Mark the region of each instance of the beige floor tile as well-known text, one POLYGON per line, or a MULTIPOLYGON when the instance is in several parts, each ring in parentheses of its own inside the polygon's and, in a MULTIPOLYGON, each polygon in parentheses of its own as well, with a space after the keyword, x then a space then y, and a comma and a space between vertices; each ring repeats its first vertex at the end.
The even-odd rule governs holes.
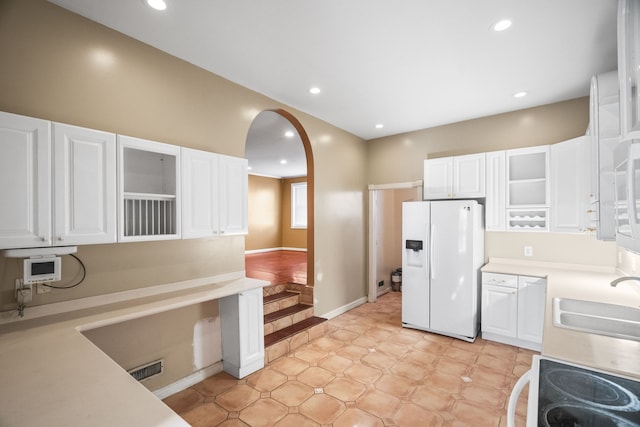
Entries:
POLYGON ((366 386, 358 381, 348 378, 336 378, 324 388, 324 392, 344 402, 352 402, 359 398, 366 390, 366 386))
POLYGON ((436 412, 430 411, 411 403, 404 403, 400 407, 393 418, 394 422, 399 426, 405 427, 416 426, 421 426, 438 427, 443 426, 444 420, 441 415, 437 414, 436 412))
POLYGON ((247 385, 242 384, 222 393, 215 398, 215 402, 223 408, 231 412, 240 411, 255 401, 260 397, 260 393, 247 385))
POLYGON ((321 424, 328 424, 334 422, 346 409, 346 405, 339 400, 326 394, 316 394, 304 402, 300 407, 300 413, 321 424))
POLYGON ((228 412, 214 403, 205 403, 181 415, 192 427, 210 427, 215 426, 222 422, 227 418, 228 412))
POLYGON ((375 383, 376 390, 377 389, 392 395, 406 400, 416 388, 414 381, 397 375, 385 374, 375 383))
POLYGON ((346 410, 343 414, 339 416, 333 424, 334 427, 351 427, 355 426, 362 427, 384 427, 384 423, 378 418, 360 409, 355 408, 351 408, 346 410))
MULTIPOLYGON (((519 376, 529 368, 534 352, 480 339, 472 343, 401 326, 401 293, 391 292, 380 297, 377 303, 363 305, 321 324, 322 328, 314 341, 298 343, 299 348, 293 348, 289 340, 268 349, 268 366, 242 380, 238 380, 225 373, 218 374, 166 399, 165 403, 195 426, 244 427, 274 425, 280 427, 404 426, 465 427, 506 427, 506 406, 509 393, 519 376)), ((520 398, 516 409, 517 427, 524 427, 526 416, 526 391, 520 398)))
POLYGON ((318 361, 318 366, 333 372, 337 374, 342 373, 353 364, 353 361, 347 358, 337 355, 330 355, 318 361))
POLYGON ((310 367, 297 376, 298 381, 308 385, 315 388, 322 388, 335 378, 335 374, 329 370, 319 367, 310 367))
POLYGON ((240 412, 239 419, 244 422, 253 427, 268 427, 272 426, 283 418, 288 414, 288 408, 280 403, 270 398, 258 400, 240 412))
POLYGON ((310 397, 314 395, 314 388, 310 386, 297 381, 289 381, 284 384, 272 392, 271 393, 271 397, 285 405, 291 407, 297 407, 310 397))
POLYGON ((308 362, 297 357, 283 357, 268 365, 268 367, 281 373, 288 376, 293 376, 297 375, 306 369, 310 366, 308 362))
POLYGON ((305 416, 301 414, 288 414, 281 420, 274 425, 274 427, 320 427, 320 424, 319 424, 305 416))
POLYGON ((357 399, 356 403, 358 407, 380 418, 391 418, 399 407, 401 402, 400 399, 382 391, 381 391, 374 388, 367 390, 364 395, 357 399))
POLYGON ((370 367, 363 364, 356 364, 345 370, 345 375, 366 384, 372 384, 382 375, 382 371, 376 368, 370 367))
POLYGON ((180 414, 184 413, 204 403, 205 396, 194 389, 188 388, 165 399, 164 403, 177 413, 180 414))
POLYGON ((249 375, 246 379, 246 383, 258 391, 263 392, 268 392, 273 390, 287 381, 287 376, 269 367, 270 368, 263 369, 253 374, 249 375))

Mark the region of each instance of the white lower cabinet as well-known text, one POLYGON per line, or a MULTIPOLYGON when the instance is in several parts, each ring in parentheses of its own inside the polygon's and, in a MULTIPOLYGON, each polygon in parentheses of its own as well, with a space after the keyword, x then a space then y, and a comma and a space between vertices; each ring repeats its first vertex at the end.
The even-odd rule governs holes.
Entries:
POLYGON ((482 296, 481 327, 483 339, 495 341, 530 349, 541 350, 546 294, 546 280, 543 278, 492 273, 482 273, 482 296))
POLYGON ((255 288, 219 299, 219 306, 222 335, 222 354, 224 371, 237 378, 242 378, 264 367, 264 336, 263 297, 262 288, 255 288))

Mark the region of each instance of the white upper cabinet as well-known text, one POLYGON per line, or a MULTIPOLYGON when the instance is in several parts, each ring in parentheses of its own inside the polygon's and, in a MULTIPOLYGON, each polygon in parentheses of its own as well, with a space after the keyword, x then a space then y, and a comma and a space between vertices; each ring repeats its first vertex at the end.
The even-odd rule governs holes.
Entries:
POLYGON ((246 234, 248 230, 248 179, 247 160, 193 149, 182 148, 183 190, 183 225, 182 234, 183 238, 193 238, 225 235, 246 234))
POLYGON ((0 189, 0 248, 19 248, 45 246, 50 246, 52 229, 51 216, 51 126, 49 121, 2 112, 0 112, 0 180, 3 184, 0 189))
POLYGON ((640 79, 640 3, 636 0, 619 0, 618 5, 618 62, 620 105, 620 128, 622 140, 640 139, 640 98, 638 94, 640 79))
POLYGON ((0 248, 17 248, 106 243, 116 242, 116 147, 114 134, 58 123, 6 113, 0 113, 0 178, 6 185, 0 186, 0 248))
POLYGON ((591 186, 590 173, 591 165, 590 152, 591 148, 589 136, 583 136, 559 143, 550 146, 550 160, 551 172, 550 176, 551 190, 551 205, 550 210, 551 222, 550 231, 555 232, 580 233, 593 231, 588 227, 591 213, 591 186))
POLYGON ((220 233, 226 235, 247 234, 248 230, 248 163, 247 159, 240 158, 222 155, 219 155, 220 211, 220 233))
POLYGON ((63 124, 53 123, 54 141, 54 228, 53 245, 70 245, 104 243, 116 243, 116 139, 115 134, 63 124))
POLYGON ((508 150, 506 151, 507 209, 507 230, 518 231, 548 231, 549 227, 548 221, 549 205, 549 147, 547 145, 508 150))
POLYGON ((589 127, 592 147, 591 152, 591 189, 592 193, 591 202, 591 227, 596 226, 596 237, 601 240, 615 240, 615 214, 614 151, 620 143, 620 120, 618 72, 615 70, 593 76, 591 80, 590 97, 590 123, 589 127))
POLYGON ((434 159, 424 160, 424 200, 439 199, 449 199, 478 198, 485 197, 485 153, 434 159))
POLYGON ((505 231, 506 205, 506 173, 505 160, 506 158, 505 151, 486 152, 486 189, 485 212, 485 227, 486 231, 505 231))
POLYGON ((142 139, 118 135, 118 179, 119 241, 135 241, 177 239, 181 237, 180 147, 142 139))
POLYGON ((194 238, 214 236, 219 235, 219 177, 218 154, 182 147, 182 181, 183 191, 182 238, 194 238))

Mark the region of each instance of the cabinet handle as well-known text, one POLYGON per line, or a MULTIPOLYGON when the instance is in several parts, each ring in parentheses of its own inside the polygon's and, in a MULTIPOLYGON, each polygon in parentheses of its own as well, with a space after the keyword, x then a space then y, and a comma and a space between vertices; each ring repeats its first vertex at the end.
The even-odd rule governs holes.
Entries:
POLYGON ((585 212, 587 213, 593 213, 594 211, 590 209, 585 212))
POLYGON ((47 240, 47 238, 45 237, 40 237, 40 239, 42 242, 46 242, 47 240))
POLYGON ((65 240, 64 239, 63 236, 58 236, 58 240, 61 241, 65 240))

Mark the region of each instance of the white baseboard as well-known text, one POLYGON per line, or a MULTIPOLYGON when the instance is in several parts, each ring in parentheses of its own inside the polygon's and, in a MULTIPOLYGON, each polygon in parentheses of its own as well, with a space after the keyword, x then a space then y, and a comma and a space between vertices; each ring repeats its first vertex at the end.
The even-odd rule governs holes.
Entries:
POLYGON ((292 251, 307 252, 307 248, 299 248, 281 247, 277 247, 275 248, 268 248, 252 250, 246 250, 245 253, 246 254, 264 253, 268 252, 281 251, 281 250, 292 251))
POLYGON ((222 372, 223 368, 222 362, 217 362, 207 367, 202 369, 173 383, 154 391, 153 394, 157 397, 162 400, 170 396, 186 389, 204 380, 209 377, 222 372))
POLYGON ((318 315, 319 316, 327 319, 331 319, 341 314, 343 314, 354 308, 355 308, 367 302, 367 297, 362 297, 348 304, 333 310, 324 314, 318 315))

